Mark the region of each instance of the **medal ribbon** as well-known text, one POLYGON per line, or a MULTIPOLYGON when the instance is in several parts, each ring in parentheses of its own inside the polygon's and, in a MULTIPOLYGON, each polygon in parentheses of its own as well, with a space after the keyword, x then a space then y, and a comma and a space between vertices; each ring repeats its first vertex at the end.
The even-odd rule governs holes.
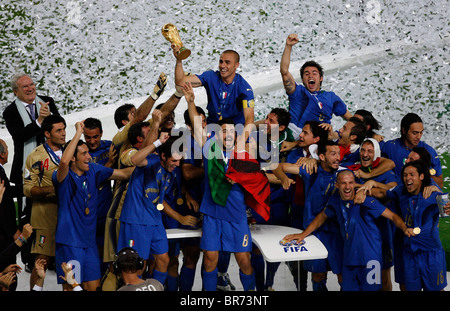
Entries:
POLYGON ((59 165, 60 161, 60 159, 50 147, 47 142, 46 144, 45 142, 44 147, 49 155, 52 161, 53 162, 57 165, 59 165))

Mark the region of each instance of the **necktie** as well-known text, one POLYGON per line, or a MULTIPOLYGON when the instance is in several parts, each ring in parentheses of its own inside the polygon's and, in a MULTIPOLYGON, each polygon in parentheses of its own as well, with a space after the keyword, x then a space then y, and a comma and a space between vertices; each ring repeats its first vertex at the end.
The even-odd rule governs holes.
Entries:
POLYGON ((36 120, 35 113, 35 105, 33 102, 32 104, 28 104, 27 107, 31 115, 32 120, 34 121, 36 120))

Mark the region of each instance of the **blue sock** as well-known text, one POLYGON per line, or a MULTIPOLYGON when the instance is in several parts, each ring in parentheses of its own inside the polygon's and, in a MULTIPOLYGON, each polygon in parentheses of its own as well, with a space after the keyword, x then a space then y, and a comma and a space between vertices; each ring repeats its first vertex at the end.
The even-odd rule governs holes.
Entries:
POLYGON ((253 271, 251 275, 247 275, 241 272, 243 271, 239 270, 239 274, 241 282, 243 286, 244 291, 255 290, 255 274, 253 271))
POLYGON ((225 273, 227 273, 230 260, 231 256, 231 253, 229 252, 223 251, 219 251, 219 257, 217 266, 218 270, 218 272, 225 273))
POLYGON ((183 266, 180 271, 179 282, 179 290, 182 291, 192 291, 193 284, 194 282, 196 269, 193 269, 183 266))
POLYGON ((318 291, 323 292, 328 291, 327 287, 326 286, 327 279, 325 279, 319 282, 312 282, 313 287, 313 291, 318 291))
POLYGON ((164 273, 159 271, 155 268, 153 271, 153 275, 152 277, 157 280, 162 284, 164 285, 165 282, 167 277, 167 272, 164 273))
POLYGON ((210 272, 206 272, 203 267, 202 269, 203 289, 203 290, 208 291, 216 291, 217 283, 218 275, 217 277, 218 270, 217 268, 214 270, 210 272))
POLYGON ((251 264, 254 270, 256 287, 257 291, 263 291, 264 289, 264 270, 265 266, 264 265, 264 259, 262 255, 263 254, 258 254, 252 253, 251 256, 251 264))
POLYGON ((178 276, 176 277, 168 275, 167 274, 166 283, 166 291, 178 291, 178 284, 179 278, 178 276))

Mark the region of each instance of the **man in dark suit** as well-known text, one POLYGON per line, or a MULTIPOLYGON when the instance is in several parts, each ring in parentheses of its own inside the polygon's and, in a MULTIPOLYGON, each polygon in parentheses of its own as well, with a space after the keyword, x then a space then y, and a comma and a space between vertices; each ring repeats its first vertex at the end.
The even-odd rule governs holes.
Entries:
MULTIPOLYGON (((0 182, 4 182, 5 191, 2 199, 0 202, 0 252, 6 249, 20 234, 16 220, 16 210, 14 200, 15 193, 15 188, 11 186, 9 180, 3 167, 3 165, 7 163, 8 159, 8 146, 4 140, 0 139, 0 182)), ((0 271, 3 271, 8 265, 16 263, 16 256, 5 256, 0 259, 0 271)), ((17 284, 15 283, 9 288, 13 291, 17 284)))
MULTIPOLYGON (((22 190, 17 198, 18 207, 20 220, 19 227, 30 222, 31 204, 23 204, 23 169, 25 160, 30 152, 39 145, 45 143, 45 137, 40 127, 45 117, 51 114, 59 114, 53 98, 45 96, 36 95, 36 88, 32 79, 24 73, 14 74, 11 80, 11 86, 16 98, 10 105, 5 108, 3 115, 7 128, 14 142, 14 155, 11 169, 10 180, 17 188, 22 190)), ((35 261, 26 254, 30 250, 22 249, 22 259, 28 271, 27 264, 35 261)))

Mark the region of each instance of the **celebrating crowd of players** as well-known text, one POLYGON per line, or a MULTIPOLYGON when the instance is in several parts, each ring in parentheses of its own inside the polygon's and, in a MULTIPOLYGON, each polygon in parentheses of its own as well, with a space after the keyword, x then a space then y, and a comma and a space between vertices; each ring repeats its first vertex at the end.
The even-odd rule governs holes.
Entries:
MULTIPOLYGON (((16 253, 22 250, 22 261, 31 268, 30 290, 42 290, 45 272, 53 262, 64 289, 104 290, 147 290, 190 291, 193 287, 198 261, 202 257, 202 287, 205 291, 234 289, 227 272, 231 252, 235 255, 239 268, 239 276, 244 290, 272 290, 279 263, 268 263, 251 241, 251 223, 283 225, 300 229, 299 233, 282 237, 281 243, 303 243, 306 236, 313 233, 328 249, 328 258, 289 264, 296 287, 306 291, 306 276, 311 273, 313 290, 327 291, 327 272, 336 274, 342 290, 392 290, 391 267, 402 290, 443 290, 447 284, 445 254, 439 238, 439 211, 437 203, 443 184, 442 168, 436 151, 421 140, 424 125, 417 113, 406 113, 402 120, 399 138, 385 142, 378 132, 380 125, 370 111, 361 109, 352 113, 335 93, 322 90, 323 70, 315 61, 307 61, 300 70, 302 85, 296 82, 289 70, 292 47, 298 42, 297 34, 287 36, 279 70, 289 101, 289 109, 274 107, 263 120, 254 120, 255 103, 252 88, 242 76, 236 73, 240 60, 237 51, 228 50, 221 53, 218 71, 206 71, 200 74, 188 74, 177 56, 178 47, 174 45, 176 91, 166 102, 154 107, 168 81, 164 73, 160 75, 151 95, 138 107, 128 104, 118 107, 113 118, 118 130, 112 141, 102 140, 102 124, 97 118, 90 118, 76 123, 74 137, 66 142, 66 123, 50 97, 37 96, 34 83, 27 74, 14 75, 11 83, 16 99, 5 109, 3 116, 14 143, 14 157, 10 183, 1 166, 1 229, 0 284, 3 289, 15 290, 14 274, 21 269, 16 263, 16 253), (167 240, 166 228, 202 228, 202 237, 167 240), (187 106, 184 113, 185 130, 175 129, 175 110, 184 96, 187 106), (204 87, 208 96, 206 112, 195 103, 195 87, 204 87), (333 115, 347 120, 337 132, 330 126, 333 115), (16 221, 14 197, 19 209, 20 222, 16 221), (31 245, 30 257, 26 257, 25 245, 31 245), (72 265, 76 276, 67 277, 72 265), (178 257, 181 252, 183 258, 181 268, 178 257)), ((8 145, 0 139, 0 165, 8 160, 8 145)))

